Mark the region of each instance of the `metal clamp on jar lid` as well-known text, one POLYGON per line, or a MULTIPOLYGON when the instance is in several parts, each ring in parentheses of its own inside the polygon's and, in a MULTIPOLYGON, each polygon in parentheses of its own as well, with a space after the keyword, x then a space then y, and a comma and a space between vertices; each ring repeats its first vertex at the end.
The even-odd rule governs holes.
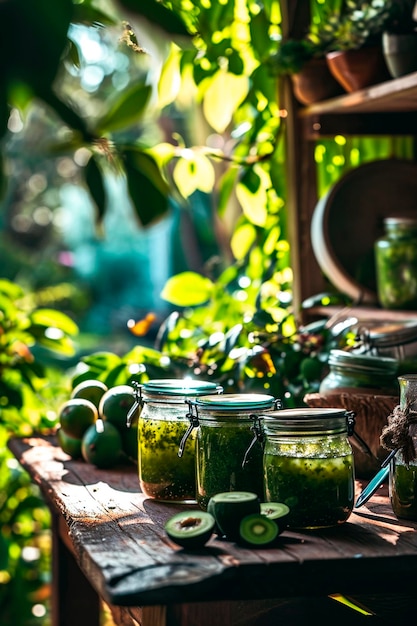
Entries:
POLYGON ((135 381, 132 384, 134 388, 135 396, 135 402, 131 408, 127 416, 127 426, 130 427, 132 419, 135 413, 145 402, 150 401, 155 402, 162 401, 166 404, 182 402, 187 398, 210 394, 222 394, 223 388, 215 383, 186 378, 184 379, 153 379, 141 384, 135 381))
POLYGON ((295 409, 287 409, 271 412, 265 415, 258 415, 262 422, 262 428, 265 433, 277 433, 300 436, 317 433, 325 434, 346 433, 350 436, 354 431, 354 414, 343 409, 331 408, 299 408, 295 409))
POLYGON ((389 357, 373 356, 354 353, 342 350, 331 350, 328 362, 330 372, 321 382, 319 391, 324 394, 345 392, 390 395, 396 395, 398 391, 398 383, 396 377, 398 366, 398 360, 389 357))
POLYGON ((356 330, 359 342, 357 353, 368 354, 375 356, 386 356, 400 360, 417 355, 417 322, 413 320, 405 320, 396 322, 361 323, 356 330))
POLYGON ((355 431, 355 413, 341 408, 307 408, 286 409, 270 412, 265 415, 259 415, 260 428, 258 431, 258 441, 262 442, 264 433, 269 434, 277 433, 285 435, 299 436, 301 437, 312 434, 319 433, 324 435, 328 434, 345 433, 351 438, 356 447, 364 453, 370 456, 374 456, 368 445, 355 431))
POLYGON ((218 397, 214 396, 205 396, 199 397, 194 400, 187 400, 190 410, 188 414, 190 425, 180 443, 178 452, 178 456, 182 456, 186 442, 193 429, 199 426, 199 412, 203 412, 204 419, 217 421, 219 413, 221 415, 222 421, 230 419, 235 420, 244 419, 248 419, 248 412, 260 411, 274 408, 279 409, 282 400, 276 399, 272 396, 265 394, 224 394, 218 397))

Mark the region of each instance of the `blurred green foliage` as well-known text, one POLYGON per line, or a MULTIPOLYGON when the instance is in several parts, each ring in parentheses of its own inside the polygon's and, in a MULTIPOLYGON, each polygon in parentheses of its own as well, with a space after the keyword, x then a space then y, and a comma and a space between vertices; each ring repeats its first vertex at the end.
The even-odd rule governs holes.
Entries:
POLYGON ((76 324, 64 314, 57 310, 42 308, 37 299, 37 294, 26 292, 17 284, 6 280, 0 280, 0 530, 0 620, 2 624, 31 625, 48 616, 47 603, 49 596, 50 568, 50 524, 49 513, 38 490, 7 449, 7 443, 10 436, 27 436, 36 431, 49 432, 56 423, 57 409, 68 393, 68 380, 58 368, 46 367, 36 354, 53 353, 57 358, 75 356, 74 340, 78 331, 76 324))

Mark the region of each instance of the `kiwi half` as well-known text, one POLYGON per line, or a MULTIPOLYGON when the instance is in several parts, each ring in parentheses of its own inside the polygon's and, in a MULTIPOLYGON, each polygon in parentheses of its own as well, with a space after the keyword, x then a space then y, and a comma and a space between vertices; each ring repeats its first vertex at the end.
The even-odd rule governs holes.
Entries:
POLYGON ((177 544, 187 549, 194 549, 203 547, 210 538, 214 530, 215 523, 215 519, 210 513, 202 511, 185 511, 176 514, 166 522, 164 528, 169 538, 177 544))
POLYGON ((275 521, 262 514, 253 514, 243 518, 240 523, 239 531, 240 537, 240 542, 253 546, 265 546, 271 544, 275 540, 278 535, 278 527, 275 521))
POLYGON ((258 496, 253 492, 233 491, 231 492, 221 492, 211 497, 208 503, 207 510, 215 519, 217 528, 220 534, 226 537, 226 539, 233 541, 239 540, 240 534, 239 530, 241 521, 244 517, 253 514, 260 514, 260 504, 258 496))
POLYGON ((264 502, 260 504, 261 509, 260 511, 262 515, 275 522, 278 529, 278 534, 281 534, 288 526, 288 522, 290 514, 290 509, 285 503, 277 502, 264 502))

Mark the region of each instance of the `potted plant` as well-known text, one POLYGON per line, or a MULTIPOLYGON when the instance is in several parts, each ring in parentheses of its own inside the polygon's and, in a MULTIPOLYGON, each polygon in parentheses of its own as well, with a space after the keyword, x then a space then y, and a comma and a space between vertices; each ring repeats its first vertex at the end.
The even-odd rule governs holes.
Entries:
POLYGON ((387 23, 384 31, 382 35, 382 51, 390 74, 393 78, 397 78, 406 74, 417 71, 417 3, 413 0, 396 0, 393 13, 391 18, 387 23))
POLYGON ((276 53, 272 56, 271 60, 273 71, 277 76, 289 76, 292 82, 294 96, 302 104, 307 105, 341 94, 342 90, 339 84, 332 76, 327 65, 325 55, 325 47, 322 42, 315 43, 307 38, 299 40, 289 39, 281 43, 276 53))
POLYGON ((329 12, 311 35, 319 40, 325 38, 329 41, 326 58, 330 72, 348 93, 385 80, 390 78, 382 52, 381 38, 386 24, 392 17, 395 7, 395 0, 374 0, 359 3, 352 0, 347 0, 339 9, 329 12))

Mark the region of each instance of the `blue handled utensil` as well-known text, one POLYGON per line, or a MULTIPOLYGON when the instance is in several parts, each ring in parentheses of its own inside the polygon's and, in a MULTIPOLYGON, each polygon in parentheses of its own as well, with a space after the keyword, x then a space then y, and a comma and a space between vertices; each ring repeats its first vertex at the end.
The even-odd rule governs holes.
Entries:
POLYGON ((392 458, 394 457, 398 450, 396 449, 391 451, 384 461, 381 463, 381 468, 368 484, 362 491, 355 503, 355 508, 358 508, 365 504, 372 496, 384 481, 387 477, 389 473, 389 465, 392 458))

